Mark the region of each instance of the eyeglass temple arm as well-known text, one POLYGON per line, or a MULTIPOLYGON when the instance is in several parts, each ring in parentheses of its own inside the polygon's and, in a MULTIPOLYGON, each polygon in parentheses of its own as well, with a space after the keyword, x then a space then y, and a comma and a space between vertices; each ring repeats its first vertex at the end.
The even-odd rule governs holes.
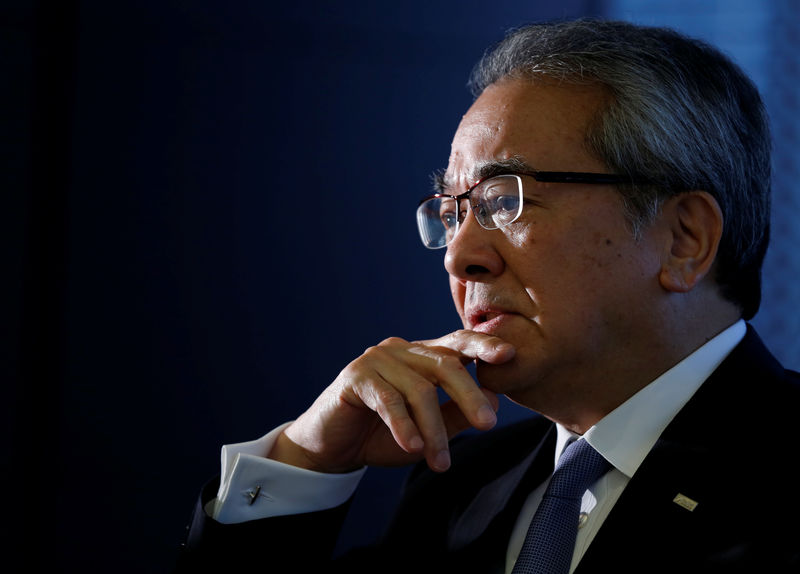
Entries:
POLYGON ((581 172, 549 172, 542 171, 528 173, 538 182, 563 183, 598 184, 626 184, 646 183, 627 176, 616 174, 605 174, 581 172))

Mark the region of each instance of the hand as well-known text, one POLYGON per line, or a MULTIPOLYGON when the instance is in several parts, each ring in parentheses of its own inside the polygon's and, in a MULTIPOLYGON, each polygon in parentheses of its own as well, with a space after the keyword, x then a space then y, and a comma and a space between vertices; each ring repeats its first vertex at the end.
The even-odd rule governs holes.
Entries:
POLYGON ((270 458, 321 472, 347 472, 366 465, 391 466, 408 464, 424 458, 432 470, 443 471, 450 467, 448 440, 469 426, 486 431, 495 425, 498 400, 495 394, 478 386, 464 365, 476 359, 493 364, 501 364, 513 359, 515 348, 497 337, 466 330, 460 330, 434 340, 410 342, 397 338, 390 338, 371 348, 347 366, 306 412, 284 431, 270 454, 270 458), (437 387, 441 387, 451 399, 440 406, 437 387))

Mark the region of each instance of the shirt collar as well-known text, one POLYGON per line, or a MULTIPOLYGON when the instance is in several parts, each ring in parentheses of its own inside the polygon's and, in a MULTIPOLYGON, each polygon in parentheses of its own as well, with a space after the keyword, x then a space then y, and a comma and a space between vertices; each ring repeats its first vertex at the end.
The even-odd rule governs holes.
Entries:
MULTIPOLYGON (((666 427, 696 391, 742 339, 747 331, 744 320, 739 320, 706 343, 631 397, 589 429, 583 436, 604 458, 629 478, 633 475, 666 427)), ((556 462, 567 445, 578 436, 557 423, 556 462)))

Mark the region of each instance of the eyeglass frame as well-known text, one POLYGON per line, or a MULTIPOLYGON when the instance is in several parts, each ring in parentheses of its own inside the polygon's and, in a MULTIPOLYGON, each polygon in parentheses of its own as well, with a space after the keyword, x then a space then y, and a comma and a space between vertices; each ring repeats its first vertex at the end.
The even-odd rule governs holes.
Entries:
MULTIPOLYGON (((441 193, 435 193, 420 200, 416 210, 424 203, 433 199, 448 198, 455 200, 457 207, 463 199, 469 200, 470 194, 480 185, 494 178, 504 176, 528 176, 541 183, 566 183, 600 185, 617 185, 624 184, 633 185, 646 183, 624 175, 586 172, 552 171, 544 171, 529 170, 525 171, 510 171, 503 173, 496 173, 479 180, 462 194, 456 195, 441 193)), ((511 220, 497 227, 488 228, 477 220, 480 226, 487 230, 500 229, 510 224, 518 219, 522 211, 522 202, 519 213, 511 220)), ((456 217, 456 228, 453 235, 454 237, 466 217, 466 213, 462 216, 459 208, 456 217)), ((449 240, 439 246, 428 246, 423 239, 423 245, 429 249, 438 249, 447 247, 449 240)), ((522 184, 520 180, 520 200, 522 200, 522 184)))

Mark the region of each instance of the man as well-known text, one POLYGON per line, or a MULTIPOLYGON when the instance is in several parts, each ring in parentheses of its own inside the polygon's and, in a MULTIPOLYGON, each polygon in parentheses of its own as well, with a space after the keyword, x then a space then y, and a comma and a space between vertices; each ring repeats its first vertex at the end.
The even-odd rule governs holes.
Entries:
POLYGON ((304 414, 258 441, 224 449, 222 485, 209 487, 191 528, 180 568, 199 570, 208 565, 228 569, 263 557, 271 565, 289 556, 293 569, 324 568, 328 570, 511 572, 519 555, 545 560, 540 572, 800 572, 800 530, 791 503, 799 474, 791 461, 799 394, 796 374, 783 370, 744 321, 756 314, 760 300, 760 269, 768 240, 770 167, 768 126, 760 97, 750 81, 718 51, 672 32, 620 23, 581 21, 523 28, 512 33, 477 65, 472 82, 477 98, 457 128, 447 169, 438 180, 437 194, 420 204, 417 223, 427 247, 446 247, 445 264, 463 329, 429 341, 386 340, 350 363, 304 414), (326 565, 350 495, 365 466, 420 462, 392 525, 381 545, 326 565), (581 492, 580 511, 561 571, 547 549, 530 551, 528 529, 551 499, 547 484, 557 482, 554 466, 573 443, 588 446, 606 466, 581 492), (498 393, 532 410, 531 419, 462 441, 449 439, 468 427, 487 431, 495 425, 498 393), (440 406, 436 388, 440 386, 453 400, 440 406), (463 365, 476 361, 478 385, 463 365))

